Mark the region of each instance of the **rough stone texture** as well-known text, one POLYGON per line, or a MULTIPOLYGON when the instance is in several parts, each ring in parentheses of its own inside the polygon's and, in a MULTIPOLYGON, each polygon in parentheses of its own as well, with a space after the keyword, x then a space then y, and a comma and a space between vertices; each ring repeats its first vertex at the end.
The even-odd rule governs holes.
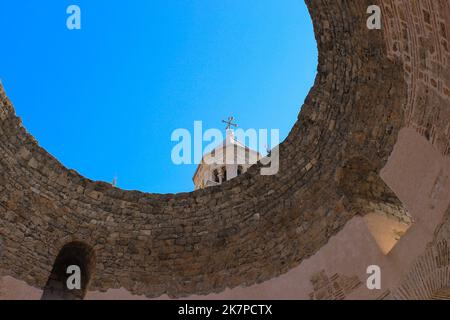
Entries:
POLYGON ((405 126, 413 126, 444 154, 449 154, 450 138, 449 113, 450 63, 448 47, 450 24, 449 8, 446 0, 413 1, 409 0, 378 0, 385 18, 382 31, 366 29, 367 7, 375 2, 363 0, 345 1, 307 0, 314 24, 319 53, 319 65, 316 81, 289 136, 280 146, 280 172, 275 176, 260 176, 256 165, 245 174, 222 185, 190 193, 161 195, 119 190, 105 183, 91 181, 66 168, 39 146, 22 126, 4 92, 0 90, 0 275, 8 275, 42 289, 47 282, 56 257, 63 246, 75 240, 93 248, 96 260, 89 289, 102 291, 122 287, 133 293, 154 297, 166 294, 172 297, 220 292, 227 288, 252 285, 273 278, 290 270, 315 253, 354 216, 378 211, 408 222, 409 217, 401 202, 378 176, 396 141, 399 130, 405 126))

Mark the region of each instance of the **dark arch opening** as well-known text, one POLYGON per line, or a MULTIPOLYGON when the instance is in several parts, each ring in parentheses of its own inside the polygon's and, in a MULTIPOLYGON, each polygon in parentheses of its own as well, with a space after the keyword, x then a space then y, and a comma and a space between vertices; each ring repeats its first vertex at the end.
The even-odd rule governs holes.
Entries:
POLYGON ((94 250, 89 246, 81 242, 72 242, 63 246, 56 258, 50 275, 45 286, 41 300, 79 300, 85 297, 94 268, 95 260, 94 250), (68 272, 68 266, 78 266, 80 270, 80 289, 69 289, 67 285, 67 281, 74 272, 68 272))

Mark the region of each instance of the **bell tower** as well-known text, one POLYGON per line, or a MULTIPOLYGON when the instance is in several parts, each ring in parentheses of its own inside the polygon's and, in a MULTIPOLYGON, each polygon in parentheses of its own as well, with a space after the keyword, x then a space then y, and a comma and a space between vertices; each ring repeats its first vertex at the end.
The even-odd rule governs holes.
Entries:
POLYGON ((233 127, 237 127, 237 125, 233 123, 234 118, 229 116, 228 121, 222 120, 222 122, 227 123, 225 140, 210 152, 204 155, 201 162, 198 166, 196 171, 193 177, 193 181, 195 186, 195 190, 213 186, 219 185, 226 181, 230 180, 244 173, 261 158, 260 154, 241 143, 235 138, 233 127))

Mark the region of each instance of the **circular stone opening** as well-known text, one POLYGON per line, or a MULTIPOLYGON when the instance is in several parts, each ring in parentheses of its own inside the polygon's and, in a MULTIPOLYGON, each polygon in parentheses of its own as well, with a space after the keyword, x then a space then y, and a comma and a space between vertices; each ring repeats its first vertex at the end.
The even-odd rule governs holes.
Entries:
POLYGON ((81 30, 68 30, 65 24, 66 8, 61 6, 19 5, 10 2, 2 11, 9 13, 0 23, 15 31, 7 34, 8 48, 0 62, 1 75, 5 88, 25 126, 43 147, 65 165, 92 179, 111 183, 116 179, 117 187, 162 193, 194 190, 192 179, 197 164, 176 166, 171 159, 171 152, 176 142, 170 141, 174 129, 185 128, 194 135, 194 121, 203 121, 203 129, 216 128, 226 134, 221 120, 233 115, 240 129, 280 129, 280 142, 286 137, 315 78, 317 61, 317 51, 312 24, 305 4, 301 0, 284 3, 253 1, 208 1, 132 3, 122 6, 110 6, 106 0, 81 4, 81 30), (34 19, 37 15, 41 18, 31 29, 22 27, 34 19))

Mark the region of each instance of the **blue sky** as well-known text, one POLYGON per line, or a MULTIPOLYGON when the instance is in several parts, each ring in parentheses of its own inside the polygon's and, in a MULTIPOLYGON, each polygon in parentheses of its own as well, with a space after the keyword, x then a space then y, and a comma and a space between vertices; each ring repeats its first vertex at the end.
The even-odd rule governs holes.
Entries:
POLYGON ((65 165, 94 180, 111 181, 117 174, 119 187, 157 193, 172 193, 193 190, 192 178, 196 165, 173 165, 170 152, 176 143, 171 141, 171 133, 178 128, 193 130, 194 120, 203 120, 203 128, 224 128, 220 121, 232 114, 241 128, 280 129, 281 140, 286 137, 314 80, 317 63, 317 51, 310 18, 303 0, 195 0, 109 1, 103 0, 37 1, 0 1, 0 29, 2 33, 2 49, 0 53, 0 77, 6 90, 25 126, 47 150, 65 165), (81 7, 82 30, 68 30, 66 26, 66 9, 71 3, 81 7))

